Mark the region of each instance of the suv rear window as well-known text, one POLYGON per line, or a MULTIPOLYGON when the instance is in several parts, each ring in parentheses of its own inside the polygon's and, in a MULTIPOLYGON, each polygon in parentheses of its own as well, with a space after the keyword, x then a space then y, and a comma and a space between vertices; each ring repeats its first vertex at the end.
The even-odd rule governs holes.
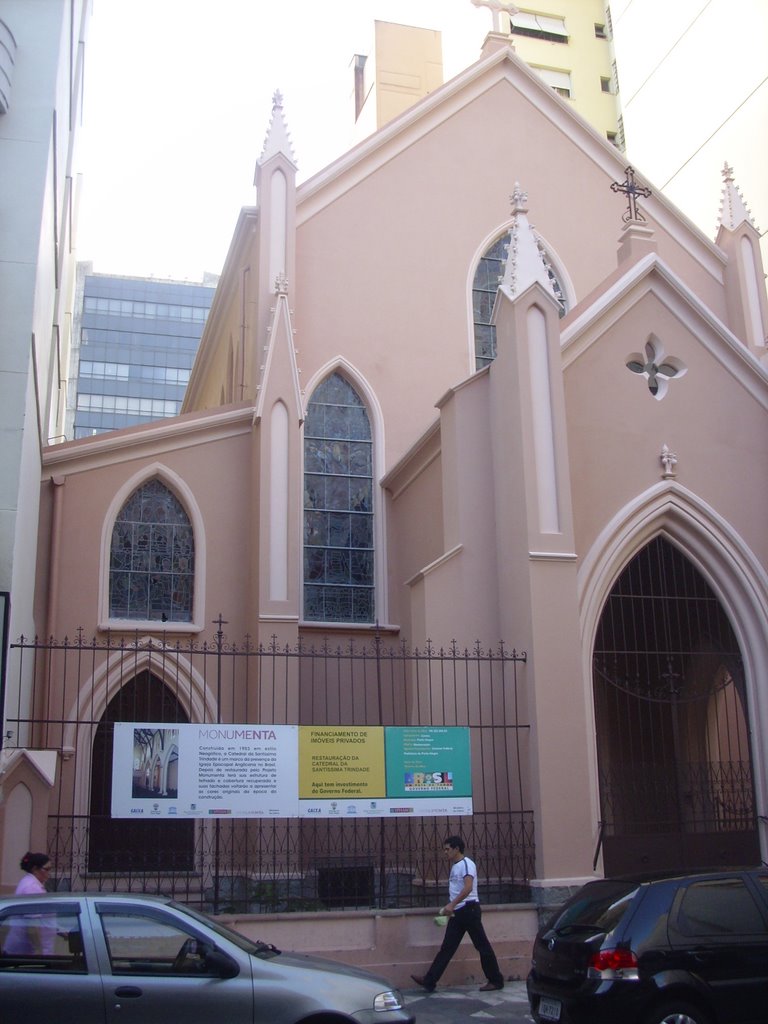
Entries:
POLYGON ((587 927, 607 933, 612 931, 618 924, 630 905, 638 889, 638 884, 630 882, 621 882, 606 880, 588 884, 561 909, 550 921, 549 927, 561 934, 587 927))

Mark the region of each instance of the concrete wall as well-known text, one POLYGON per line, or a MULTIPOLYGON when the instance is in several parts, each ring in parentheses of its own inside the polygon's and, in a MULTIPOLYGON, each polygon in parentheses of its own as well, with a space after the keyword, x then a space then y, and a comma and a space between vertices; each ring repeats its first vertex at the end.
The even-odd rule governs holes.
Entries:
MULTIPOLYGON (((412 987, 410 973, 424 973, 438 949, 444 933, 434 922, 435 909, 429 910, 348 911, 341 913, 275 914, 271 915, 221 915, 221 922, 254 939, 272 943, 282 949, 315 954, 380 974, 395 986, 412 987)), ((483 906, 483 924, 496 953, 505 980, 524 979, 529 971, 531 947, 538 927, 537 909, 533 904, 483 906)), ((442 978, 443 983, 457 985, 479 983, 485 981, 478 955, 466 937, 442 978)))

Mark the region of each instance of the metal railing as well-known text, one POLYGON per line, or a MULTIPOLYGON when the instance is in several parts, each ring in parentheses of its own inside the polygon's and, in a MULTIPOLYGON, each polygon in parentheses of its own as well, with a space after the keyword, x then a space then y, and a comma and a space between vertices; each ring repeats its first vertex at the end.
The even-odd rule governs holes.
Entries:
POLYGON ((534 823, 525 776, 529 727, 520 717, 523 654, 503 648, 407 648, 406 644, 385 645, 378 635, 368 642, 286 647, 227 642, 221 617, 212 642, 131 636, 40 640, 21 639, 10 647, 14 672, 5 720, 6 745, 54 750, 59 754, 56 782, 50 799, 49 844, 58 888, 162 892, 212 911, 262 912, 353 907, 433 906, 438 900, 435 889, 445 881, 441 842, 447 833, 461 833, 481 870, 481 899, 504 903, 526 899, 534 861, 534 823), (474 812, 471 818, 257 819, 135 821, 110 818, 112 731, 117 721, 252 723, 311 725, 464 726, 470 730, 474 812))

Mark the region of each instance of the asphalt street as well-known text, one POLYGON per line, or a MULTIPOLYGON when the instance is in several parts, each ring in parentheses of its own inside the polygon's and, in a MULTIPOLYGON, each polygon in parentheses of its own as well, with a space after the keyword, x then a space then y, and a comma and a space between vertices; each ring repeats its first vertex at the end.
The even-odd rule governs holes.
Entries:
POLYGON ((504 990, 484 993, 478 991, 478 986, 439 986, 433 994, 416 988, 403 990, 407 1008, 416 1016, 416 1024, 461 1024, 468 1021, 475 1021, 479 1024, 489 1021, 503 1021, 507 1024, 531 1024, 532 1019, 530 1015, 524 981, 515 981, 506 983, 504 990))

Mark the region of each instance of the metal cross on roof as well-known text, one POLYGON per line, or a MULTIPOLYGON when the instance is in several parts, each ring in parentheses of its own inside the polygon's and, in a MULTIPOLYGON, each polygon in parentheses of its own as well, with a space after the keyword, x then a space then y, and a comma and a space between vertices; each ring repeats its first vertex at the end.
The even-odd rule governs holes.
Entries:
POLYGON ((612 191, 626 194, 628 201, 628 208, 622 218, 625 223, 632 221, 645 221, 645 218, 640 211, 637 202, 637 196, 648 197, 652 194, 651 189, 637 184, 635 180, 633 167, 629 166, 625 170, 626 178, 623 183, 613 182, 610 187, 612 191))

